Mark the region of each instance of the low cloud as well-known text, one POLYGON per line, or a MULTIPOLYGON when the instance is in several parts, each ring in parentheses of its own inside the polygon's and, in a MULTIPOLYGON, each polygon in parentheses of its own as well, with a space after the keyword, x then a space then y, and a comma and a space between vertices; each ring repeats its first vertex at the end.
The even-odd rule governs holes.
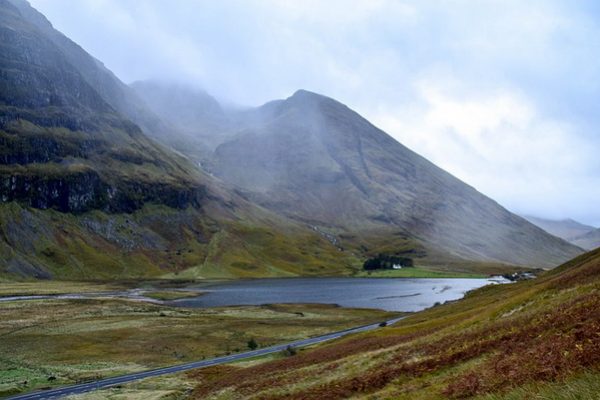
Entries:
POLYGON ((593 212, 594 204, 600 193, 600 178, 596 173, 599 163, 596 154, 597 144, 575 134, 577 128, 568 122, 541 115, 532 102, 522 93, 504 90, 484 95, 456 96, 440 85, 430 82, 422 82, 417 85, 418 101, 414 106, 395 110, 382 110, 374 119, 377 124, 407 146, 423 155, 438 165, 516 212, 555 218, 570 216, 594 223, 600 222, 600 213, 593 212))
POLYGON ((574 217, 600 226, 600 213, 592 200, 598 197, 600 167, 591 152, 600 147, 598 101, 600 97, 600 8, 595 1, 568 2, 555 0, 413 1, 370 0, 348 2, 342 0, 322 1, 238 0, 210 1, 114 0, 31 0, 58 28, 97 57, 126 82, 150 78, 176 81, 202 87, 222 99, 245 105, 258 105, 271 99, 285 97, 300 88, 316 91, 340 100, 393 134, 397 139, 515 211, 550 217, 574 217))

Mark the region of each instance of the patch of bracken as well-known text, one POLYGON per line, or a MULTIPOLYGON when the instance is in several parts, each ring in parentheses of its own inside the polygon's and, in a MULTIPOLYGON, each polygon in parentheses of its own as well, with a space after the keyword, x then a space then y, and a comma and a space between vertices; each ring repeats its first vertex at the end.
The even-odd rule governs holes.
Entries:
MULTIPOLYGON (((345 341, 335 345, 319 348, 309 352, 302 352, 293 357, 265 363, 252 367, 234 371, 217 379, 197 387, 194 392, 195 398, 201 398, 227 387, 235 387, 238 392, 248 394, 255 393, 259 390, 272 387, 285 386, 290 383, 298 380, 300 374, 296 374, 297 370, 310 366, 333 362, 351 355, 390 347, 413 340, 418 336, 414 334, 408 335, 385 337, 362 337, 345 341), (285 377, 281 375, 287 372, 292 374, 285 377)), ((423 336, 431 331, 418 334, 423 336)))

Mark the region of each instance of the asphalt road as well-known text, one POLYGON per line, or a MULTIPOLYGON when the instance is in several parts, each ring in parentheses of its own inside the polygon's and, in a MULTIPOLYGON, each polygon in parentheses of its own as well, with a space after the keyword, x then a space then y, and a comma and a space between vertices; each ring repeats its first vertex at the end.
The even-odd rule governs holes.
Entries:
MULTIPOLYGON (((43 399, 55 399, 71 395, 83 393, 119 385, 151 377, 180 372, 199 368, 203 368, 278 352, 284 350, 289 346, 294 347, 302 347, 316 344, 335 339, 354 333, 363 332, 379 328, 379 323, 374 323, 331 333, 316 337, 291 342, 241 353, 167 367, 119 376, 89 382, 55 389, 39 391, 26 394, 9 397, 8 400, 43 399)), ((388 326, 397 322, 403 318, 402 317, 386 321, 388 326)))

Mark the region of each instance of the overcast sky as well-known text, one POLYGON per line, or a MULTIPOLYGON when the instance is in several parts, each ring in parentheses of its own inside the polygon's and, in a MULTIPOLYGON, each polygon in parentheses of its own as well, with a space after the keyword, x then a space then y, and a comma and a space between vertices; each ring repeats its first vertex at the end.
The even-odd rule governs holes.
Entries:
POLYGON ((343 0, 313 1, 231 0, 215 1, 173 0, 29 0, 60 30, 102 61, 125 82, 154 78, 191 83, 223 99, 246 105, 258 105, 272 99, 289 97, 299 87, 321 93, 343 102, 406 145, 515 212, 551 218, 571 217, 600 227, 600 109, 600 2, 571 0, 555 1, 429 1, 343 0))

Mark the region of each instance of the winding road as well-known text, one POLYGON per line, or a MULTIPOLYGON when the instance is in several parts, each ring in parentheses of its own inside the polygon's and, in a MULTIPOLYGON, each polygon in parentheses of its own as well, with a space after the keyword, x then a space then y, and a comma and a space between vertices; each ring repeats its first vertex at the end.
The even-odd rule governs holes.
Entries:
MULTIPOLYGON (((279 352, 285 349, 289 346, 294 347, 302 347, 316 344, 340 338, 347 335, 376 329, 380 327, 380 323, 374 323, 331 333, 311 338, 290 342, 246 352, 204 360, 181 364, 173 366, 113 377, 65 387, 39 391, 10 397, 6 400, 56 399, 71 395, 78 394, 111 387, 147 378, 152 377, 223 364, 269 354, 279 352)), ((400 317, 386 321, 387 325, 394 324, 404 317, 400 317)))

